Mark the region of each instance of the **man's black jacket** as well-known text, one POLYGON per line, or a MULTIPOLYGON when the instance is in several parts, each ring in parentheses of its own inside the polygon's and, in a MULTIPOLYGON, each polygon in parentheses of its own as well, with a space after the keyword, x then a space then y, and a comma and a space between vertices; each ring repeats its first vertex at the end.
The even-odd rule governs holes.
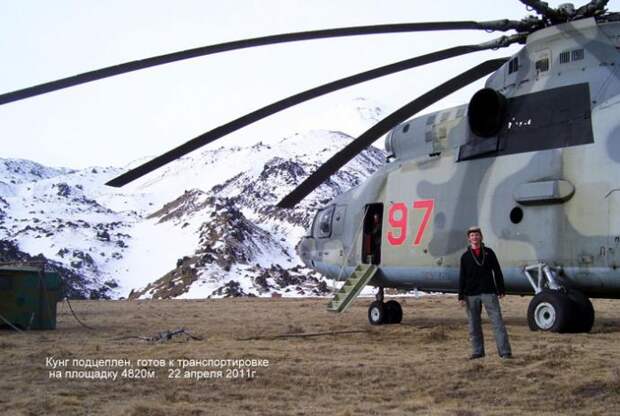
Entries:
POLYGON ((475 256, 470 246, 461 258, 458 297, 461 301, 465 296, 478 295, 484 293, 493 293, 504 296, 505 292, 503 277, 499 263, 495 254, 489 247, 481 246, 480 256, 475 256))

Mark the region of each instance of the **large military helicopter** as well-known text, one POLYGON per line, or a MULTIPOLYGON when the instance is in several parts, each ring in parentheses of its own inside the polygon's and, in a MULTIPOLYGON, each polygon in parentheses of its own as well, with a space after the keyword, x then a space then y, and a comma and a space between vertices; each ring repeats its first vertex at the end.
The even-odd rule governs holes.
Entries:
POLYGON ((108 182, 112 186, 122 186, 187 153, 258 120, 318 96, 385 75, 477 51, 499 49, 516 43, 525 45, 514 56, 483 62, 422 95, 376 124, 325 163, 277 205, 282 208, 291 208, 371 143, 387 133, 388 161, 364 183, 335 198, 317 213, 308 235, 299 244, 298 252, 306 264, 328 276, 346 281, 328 308, 342 313, 367 283, 378 287, 377 298, 368 309, 371 324, 398 323, 402 318, 402 309, 394 299, 384 303, 384 288, 410 288, 446 292, 457 291, 459 259, 465 244, 465 230, 474 223, 481 226, 503 264, 507 294, 535 294, 528 308, 528 322, 531 330, 590 331, 595 316, 589 297, 620 298, 620 221, 620 193, 617 164, 620 160, 620 124, 615 117, 620 101, 620 83, 617 65, 620 42, 620 14, 606 12, 607 0, 593 0, 578 9, 569 3, 554 9, 539 0, 520 0, 537 14, 517 21, 411 23, 355 27, 283 34, 213 45, 114 66, 0 95, 2 104, 115 75, 198 56, 275 43, 380 33, 470 29, 517 32, 485 43, 442 50, 370 70, 296 94, 224 124, 108 182), (453 92, 489 74, 485 88, 474 94, 469 103, 411 119, 414 115, 453 92))

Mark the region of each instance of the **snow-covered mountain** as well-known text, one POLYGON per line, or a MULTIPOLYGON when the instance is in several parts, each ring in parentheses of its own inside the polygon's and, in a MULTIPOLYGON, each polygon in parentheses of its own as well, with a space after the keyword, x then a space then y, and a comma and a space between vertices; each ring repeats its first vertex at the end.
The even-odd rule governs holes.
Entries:
MULTIPOLYGON (((314 130, 285 137, 265 137, 252 144, 212 148, 190 154, 120 190, 104 186, 105 182, 123 172, 127 168, 97 167, 81 170, 45 167, 32 161, 0 159, 0 261, 29 260, 45 260, 49 268, 58 270, 65 276, 74 296, 107 297, 170 297, 193 298, 248 295, 264 296, 276 293, 293 296, 319 294, 326 290, 325 283, 317 273, 304 268, 294 249, 310 222, 314 212, 337 194, 357 185, 385 160, 384 152, 374 147, 365 150, 292 210, 280 210, 273 206, 326 160, 352 140, 350 135, 341 131, 314 130)), ((356 134, 379 119, 382 111, 358 98, 348 113, 350 129, 356 134)))

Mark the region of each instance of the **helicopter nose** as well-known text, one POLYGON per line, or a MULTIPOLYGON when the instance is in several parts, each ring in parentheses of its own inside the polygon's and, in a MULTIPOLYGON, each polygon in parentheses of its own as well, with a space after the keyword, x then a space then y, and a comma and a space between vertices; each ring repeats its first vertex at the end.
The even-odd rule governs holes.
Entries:
POLYGON ((311 268, 314 267, 313 260, 317 259, 316 258, 316 240, 312 237, 303 237, 297 246, 296 250, 298 255, 306 266, 311 268))

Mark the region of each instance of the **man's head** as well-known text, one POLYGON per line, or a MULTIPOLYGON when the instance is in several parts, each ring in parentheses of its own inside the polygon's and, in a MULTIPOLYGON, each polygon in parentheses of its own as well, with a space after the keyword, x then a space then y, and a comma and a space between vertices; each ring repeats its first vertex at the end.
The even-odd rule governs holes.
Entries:
POLYGON ((480 227, 476 226, 472 227, 470 227, 467 231, 467 237, 469 242, 472 246, 476 246, 480 245, 483 239, 482 233, 480 227))

